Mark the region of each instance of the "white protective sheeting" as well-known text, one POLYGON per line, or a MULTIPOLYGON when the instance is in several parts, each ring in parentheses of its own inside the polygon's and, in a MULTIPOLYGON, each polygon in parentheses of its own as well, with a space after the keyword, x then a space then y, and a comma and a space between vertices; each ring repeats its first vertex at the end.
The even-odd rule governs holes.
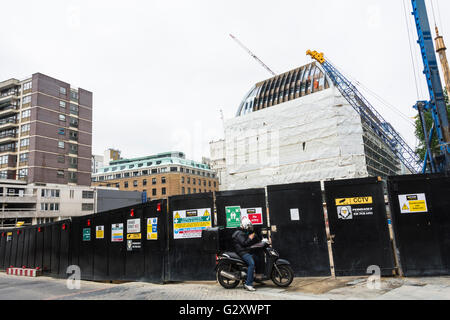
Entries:
POLYGON ((340 94, 336 89, 332 88, 226 121, 225 130, 226 178, 222 180, 221 190, 231 190, 261 187, 269 185, 311 181, 320 181, 333 178, 340 179, 364 177, 368 176, 365 159, 361 119, 357 113, 340 94))

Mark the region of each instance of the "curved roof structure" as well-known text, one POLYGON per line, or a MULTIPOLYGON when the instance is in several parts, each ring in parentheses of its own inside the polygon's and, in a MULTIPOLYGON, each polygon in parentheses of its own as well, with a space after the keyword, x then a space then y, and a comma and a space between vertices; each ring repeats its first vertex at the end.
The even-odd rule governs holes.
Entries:
POLYGON ((240 105, 236 115, 237 117, 285 102, 329 88, 332 83, 327 77, 320 64, 314 62, 279 75, 256 84, 244 98, 240 105))

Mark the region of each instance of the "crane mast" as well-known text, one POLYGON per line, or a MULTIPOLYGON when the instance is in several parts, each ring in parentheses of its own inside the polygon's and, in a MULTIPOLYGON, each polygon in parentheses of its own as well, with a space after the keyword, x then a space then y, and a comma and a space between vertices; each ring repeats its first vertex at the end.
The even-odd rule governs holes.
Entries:
POLYGON ((413 10, 412 15, 414 16, 418 37, 418 43, 420 47, 430 99, 429 101, 418 101, 415 106, 419 113, 422 123, 423 130, 426 138, 427 152, 425 159, 424 172, 425 173, 427 160, 430 162, 431 170, 434 173, 442 172, 446 173, 450 173, 450 135, 447 109, 436 57, 425 1, 426 0, 411 0, 413 10), (432 156, 431 145, 433 134, 437 135, 440 150, 441 154, 436 157, 432 156), (424 112, 431 112, 433 120, 433 126, 429 134, 424 119, 424 112))

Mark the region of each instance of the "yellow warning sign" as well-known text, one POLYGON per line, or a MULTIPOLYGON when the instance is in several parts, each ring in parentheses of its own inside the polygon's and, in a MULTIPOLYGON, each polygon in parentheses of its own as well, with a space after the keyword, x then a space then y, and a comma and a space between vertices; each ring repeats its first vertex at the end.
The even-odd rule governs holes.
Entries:
POLYGON ((141 239, 141 233, 136 233, 132 234, 127 234, 127 240, 134 240, 141 239))
POLYGON ((174 218, 177 219, 181 218, 180 217, 179 213, 177 212, 174 218))
POLYGON ((409 201, 410 209, 411 212, 422 212, 427 210, 426 202, 424 200, 422 201, 409 201))
POLYGON ((359 197, 345 198, 335 199, 336 203, 336 206, 357 205, 370 204, 374 203, 373 202, 373 198, 370 196, 366 196, 368 197, 359 197))
POLYGON ((208 216, 211 214, 207 211, 209 210, 205 210, 204 216, 208 216))
POLYGON ((403 205, 402 210, 409 210, 409 208, 405 203, 404 206, 403 205))

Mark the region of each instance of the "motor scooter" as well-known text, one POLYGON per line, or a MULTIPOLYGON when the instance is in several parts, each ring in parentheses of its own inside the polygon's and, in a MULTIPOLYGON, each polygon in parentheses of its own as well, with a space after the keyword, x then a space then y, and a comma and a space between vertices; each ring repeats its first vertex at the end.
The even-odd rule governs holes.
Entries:
MULTIPOLYGON (((292 282, 294 277, 294 273, 290 265, 289 261, 279 258, 278 252, 272 248, 268 240, 264 238, 262 241, 250 247, 251 250, 262 250, 264 253, 265 271, 262 279, 255 279, 257 282, 271 280, 276 285, 280 287, 288 287, 292 282)), ((232 289, 237 287, 241 281, 246 282, 248 267, 244 260, 235 252, 227 251, 229 252, 218 253, 216 261, 216 277, 221 286, 227 289, 232 289)))

